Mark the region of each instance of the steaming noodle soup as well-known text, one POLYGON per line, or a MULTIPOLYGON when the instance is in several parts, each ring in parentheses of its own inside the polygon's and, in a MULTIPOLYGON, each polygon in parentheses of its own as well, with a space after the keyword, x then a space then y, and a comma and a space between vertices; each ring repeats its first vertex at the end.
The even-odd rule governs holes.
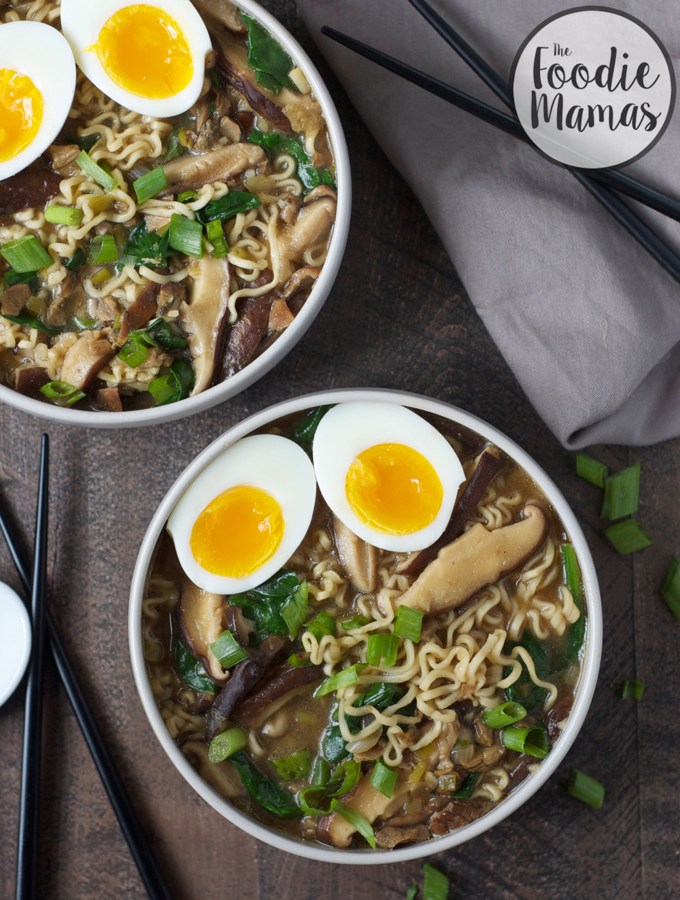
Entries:
MULTIPOLYGON (((264 30, 225 0, 194 0, 215 47, 205 60, 205 80, 199 101, 182 115, 168 117, 136 114, 118 104, 79 72, 72 109, 61 133, 46 154, 22 172, 0 182, 0 252, 9 242, 32 235, 49 255, 36 272, 15 272, 7 258, 0 257, 0 383, 34 398, 80 409, 129 410, 173 402, 206 390, 242 370, 290 326, 313 289, 326 257, 336 212, 335 164, 321 108, 300 68, 264 30), (259 54, 278 59, 283 86, 267 73, 248 65, 253 41, 259 54), (162 166, 165 180, 150 196, 140 200, 135 182, 162 166), (69 208, 73 224, 52 222, 47 208, 69 208), (94 175, 79 164, 82 149, 96 165, 94 175)), ((60 28, 60 2, 0 3, 0 22, 39 21, 60 28)))
MULTIPOLYGON (((579 566, 563 525, 542 492, 518 464, 474 433, 448 422, 406 411, 421 423, 403 436, 413 447, 420 426, 442 435, 462 465, 462 480, 443 534, 416 553, 382 550, 355 535, 330 509, 327 469, 335 464, 320 451, 326 411, 321 409, 276 422, 265 431, 312 452, 318 485, 310 523, 301 542, 273 577, 244 591, 214 592, 197 587, 187 576, 181 524, 189 499, 200 510, 192 494, 200 475, 179 502, 158 542, 143 601, 143 644, 151 688, 171 736, 204 779, 243 812, 286 835, 341 847, 387 849, 449 833, 490 811, 537 770, 567 723, 579 679, 585 632, 585 615, 579 566)), ((220 491, 218 471, 209 473, 212 495, 220 491)), ((260 464, 256 443, 248 450, 256 470, 260 464)), ((189 521, 194 557, 199 548, 189 521)))

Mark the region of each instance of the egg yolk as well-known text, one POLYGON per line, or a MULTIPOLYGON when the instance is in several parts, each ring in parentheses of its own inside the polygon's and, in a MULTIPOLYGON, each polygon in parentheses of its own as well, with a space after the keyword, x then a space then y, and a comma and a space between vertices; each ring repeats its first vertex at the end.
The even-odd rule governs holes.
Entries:
POLYGON ((43 103, 42 96, 30 78, 15 71, 0 68, 0 161, 6 161, 15 157, 35 139, 43 117, 43 103))
POLYGON ((387 443, 374 446, 364 451, 354 459, 348 470, 345 488, 348 501, 352 510, 360 520, 378 532, 397 535, 411 534, 423 529, 436 518, 443 500, 443 487, 435 469, 424 456, 412 448, 403 444, 387 443))
POLYGON ((207 571, 224 577, 239 578, 252 574, 269 560, 280 545, 284 532, 284 518, 278 502, 269 494, 258 488, 247 485, 240 485, 228 489, 213 500, 198 516, 191 532, 190 545, 195 559, 207 571))
POLYGON ((193 77, 193 63, 188 42, 182 30, 173 18, 158 7, 145 5, 132 5, 124 8, 107 20, 100 32, 94 47, 100 62, 110 78, 121 87, 129 92, 146 98, 157 99, 173 96, 187 87, 193 77))

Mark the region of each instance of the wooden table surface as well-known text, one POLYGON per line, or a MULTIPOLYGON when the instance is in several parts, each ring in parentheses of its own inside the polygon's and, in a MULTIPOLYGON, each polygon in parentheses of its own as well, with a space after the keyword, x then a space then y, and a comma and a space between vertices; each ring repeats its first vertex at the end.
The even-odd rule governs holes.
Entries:
MULTIPOLYGON (((680 551, 679 493, 680 441, 649 448, 597 447, 591 452, 616 469, 640 459, 643 465, 640 520, 656 540, 651 548, 627 558, 616 555, 601 534, 600 492, 574 475, 574 455, 563 450, 536 414, 483 327, 418 202, 374 142, 301 26, 292 0, 273 0, 265 3, 304 43, 328 80, 346 130, 354 177, 354 212, 348 249, 337 282, 317 322, 289 356, 254 387, 218 408, 175 424, 117 432, 51 426, 5 406, 0 406, 0 490, 28 539, 32 540, 40 433, 47 429, 52 441, 50 604, 73 663, 177 900, 402 900, 409 885, 422 879, 422 862, 354 868, 305 861, 258 842, 220 817, 182 780, 157 743, 137 697, 129 661, 127 637, 128 590, 137 550, 156 505, 185 466, 214 438, 248 414, 286 398, 321 388, 372 386, 406 389, 453 403, 490 421, 529 451, 559 485, 582 523, 598 568, 604 604, 604 652, 597 692, 584 728, 560 769, 537 795, 494 830, 430 860, 451 877, 451 897, 481 900, 604 898, 669 898, 680 895, 680 792, 676 757, 680 743, 680 629, 658 592, 672 553, 680 551), (599 812, 569 797, 564 785, 571 767, 580 767, 607 786, 604 806, 599 812), (644 699, 638 703, 619 699, 621 683, 632 676, 645 682, 644 699)), ((47 671, 39 892, 40 900, 138 900, 145 893, 51 663, 47 671)), ((0 897, 13 897, 24 686, 0 710, 0 897)), ((4 545, 0 547, 0 578, 19 588, 4 545)))

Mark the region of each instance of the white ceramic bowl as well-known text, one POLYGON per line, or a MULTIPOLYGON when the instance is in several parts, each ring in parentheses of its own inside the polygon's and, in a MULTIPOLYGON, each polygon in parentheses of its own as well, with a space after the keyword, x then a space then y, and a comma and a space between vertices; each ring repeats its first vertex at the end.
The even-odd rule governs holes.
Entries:
POLYGON ((361 864, 393 863, 428 856, 456 846, 490 829, 525 803, 552 775, 564 758, 581 728, 593 696, 600 663, 602 639, 602 610, 596 571, 584 534, 568 504, 554 483, 528 454, 498 430, 476 417, 448 404, 410 393, 396 391, 347 389, 311 394, 280 403, 250 417, 228 431, 205 449, 187 468, 174 484, 160 505, 148 528, 139 553, 132 581, 129 615, 129 636, 133 673, 146 715, 163 748, 177 769, 202 798, 229 821, 268 844, 306 858, 336 863, 361 864), (583 577, 588 617, 586 646, 581 676, 572 711, 565 728, 555 746, 536 772, 523 782, 499 805, 481 818, 445 836, 391 851, 341 850, 289 838, 243 814, 210 787, 188 761, 170 735, 162 719, 148 681, 142 647, 142 604, 145 583, 156 543, 175 504, 195 477, 217 456, 232 443, 277 419, 312 407, 350 401, 377 401, 400 404, 445 418, 470 428, 498 446, 524 468, 545 494, 564 524, 578 556, 583 577))
POLYGON ((257 20, 274 36, 303 71, 323 111, 335 160, 338 201, 335 223, 327 258, 320 275, 307 301, 292 323, 268 349, 239 372, 222 383, 198 395, 173 404, 150 409, 112 413, 69 409, 26 397, 0 384, 0 401, 48 420, 69 424, 100 428, 124 428, 150 425, 172 421, 206 410, 238 394, 263 376, 287 355, 308 329, 321 309, 333 285, 345 250, 351 215, 351 177, 348 150, 339 117, 330 95, 319 73, 302 47, 276 19, 253 0, 236 0, 236 5, 257 20))

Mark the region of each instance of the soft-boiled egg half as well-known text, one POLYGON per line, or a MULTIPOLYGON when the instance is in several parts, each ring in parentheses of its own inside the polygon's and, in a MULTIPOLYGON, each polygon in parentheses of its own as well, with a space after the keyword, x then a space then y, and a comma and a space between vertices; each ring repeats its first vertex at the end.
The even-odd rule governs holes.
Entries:
POLYGON ((0 28, 0 181, 5 179, 24 169, 42 154, 55 139, 61 130, 72 106, 75 88, 76 70, 72 52, 67 41, 56 29, 46 24, 29 21, 7 23, 0 28))
POLYGON ((181 114, 190 108, 199 98, 204 81, 206 56, 212 48, 208 31, 201 17, 189 0, 165 0, 161 2, 135 3, 116 0, 61 0, 61 25, 79 67, 98 88, 122 106, 141 114, 163 118, 181 114))
POLYGON ((429 546, 440 537, 449 521, 459 489, 465 478, 462 466, 453 448, 436 429, 417 414, 401 406, 377 402, 352 402, 335 406, 321 420, 314 439, 313 458, 319 489, 335 515, 360 538, 384 550, 402 552, 419 550, 429 546))
POLYGON ((195 584, 207 591, 225 595, 246 591, 263 583, 284 566, 303 540, 311 522, 316 498, 316 481, 312 464, 306 453, 292 441, 276 435, 254 435, 242 439, 229 447, 204 469, 183 494, 169 518, 167 528, 173 539, 181 567, 195 584))

